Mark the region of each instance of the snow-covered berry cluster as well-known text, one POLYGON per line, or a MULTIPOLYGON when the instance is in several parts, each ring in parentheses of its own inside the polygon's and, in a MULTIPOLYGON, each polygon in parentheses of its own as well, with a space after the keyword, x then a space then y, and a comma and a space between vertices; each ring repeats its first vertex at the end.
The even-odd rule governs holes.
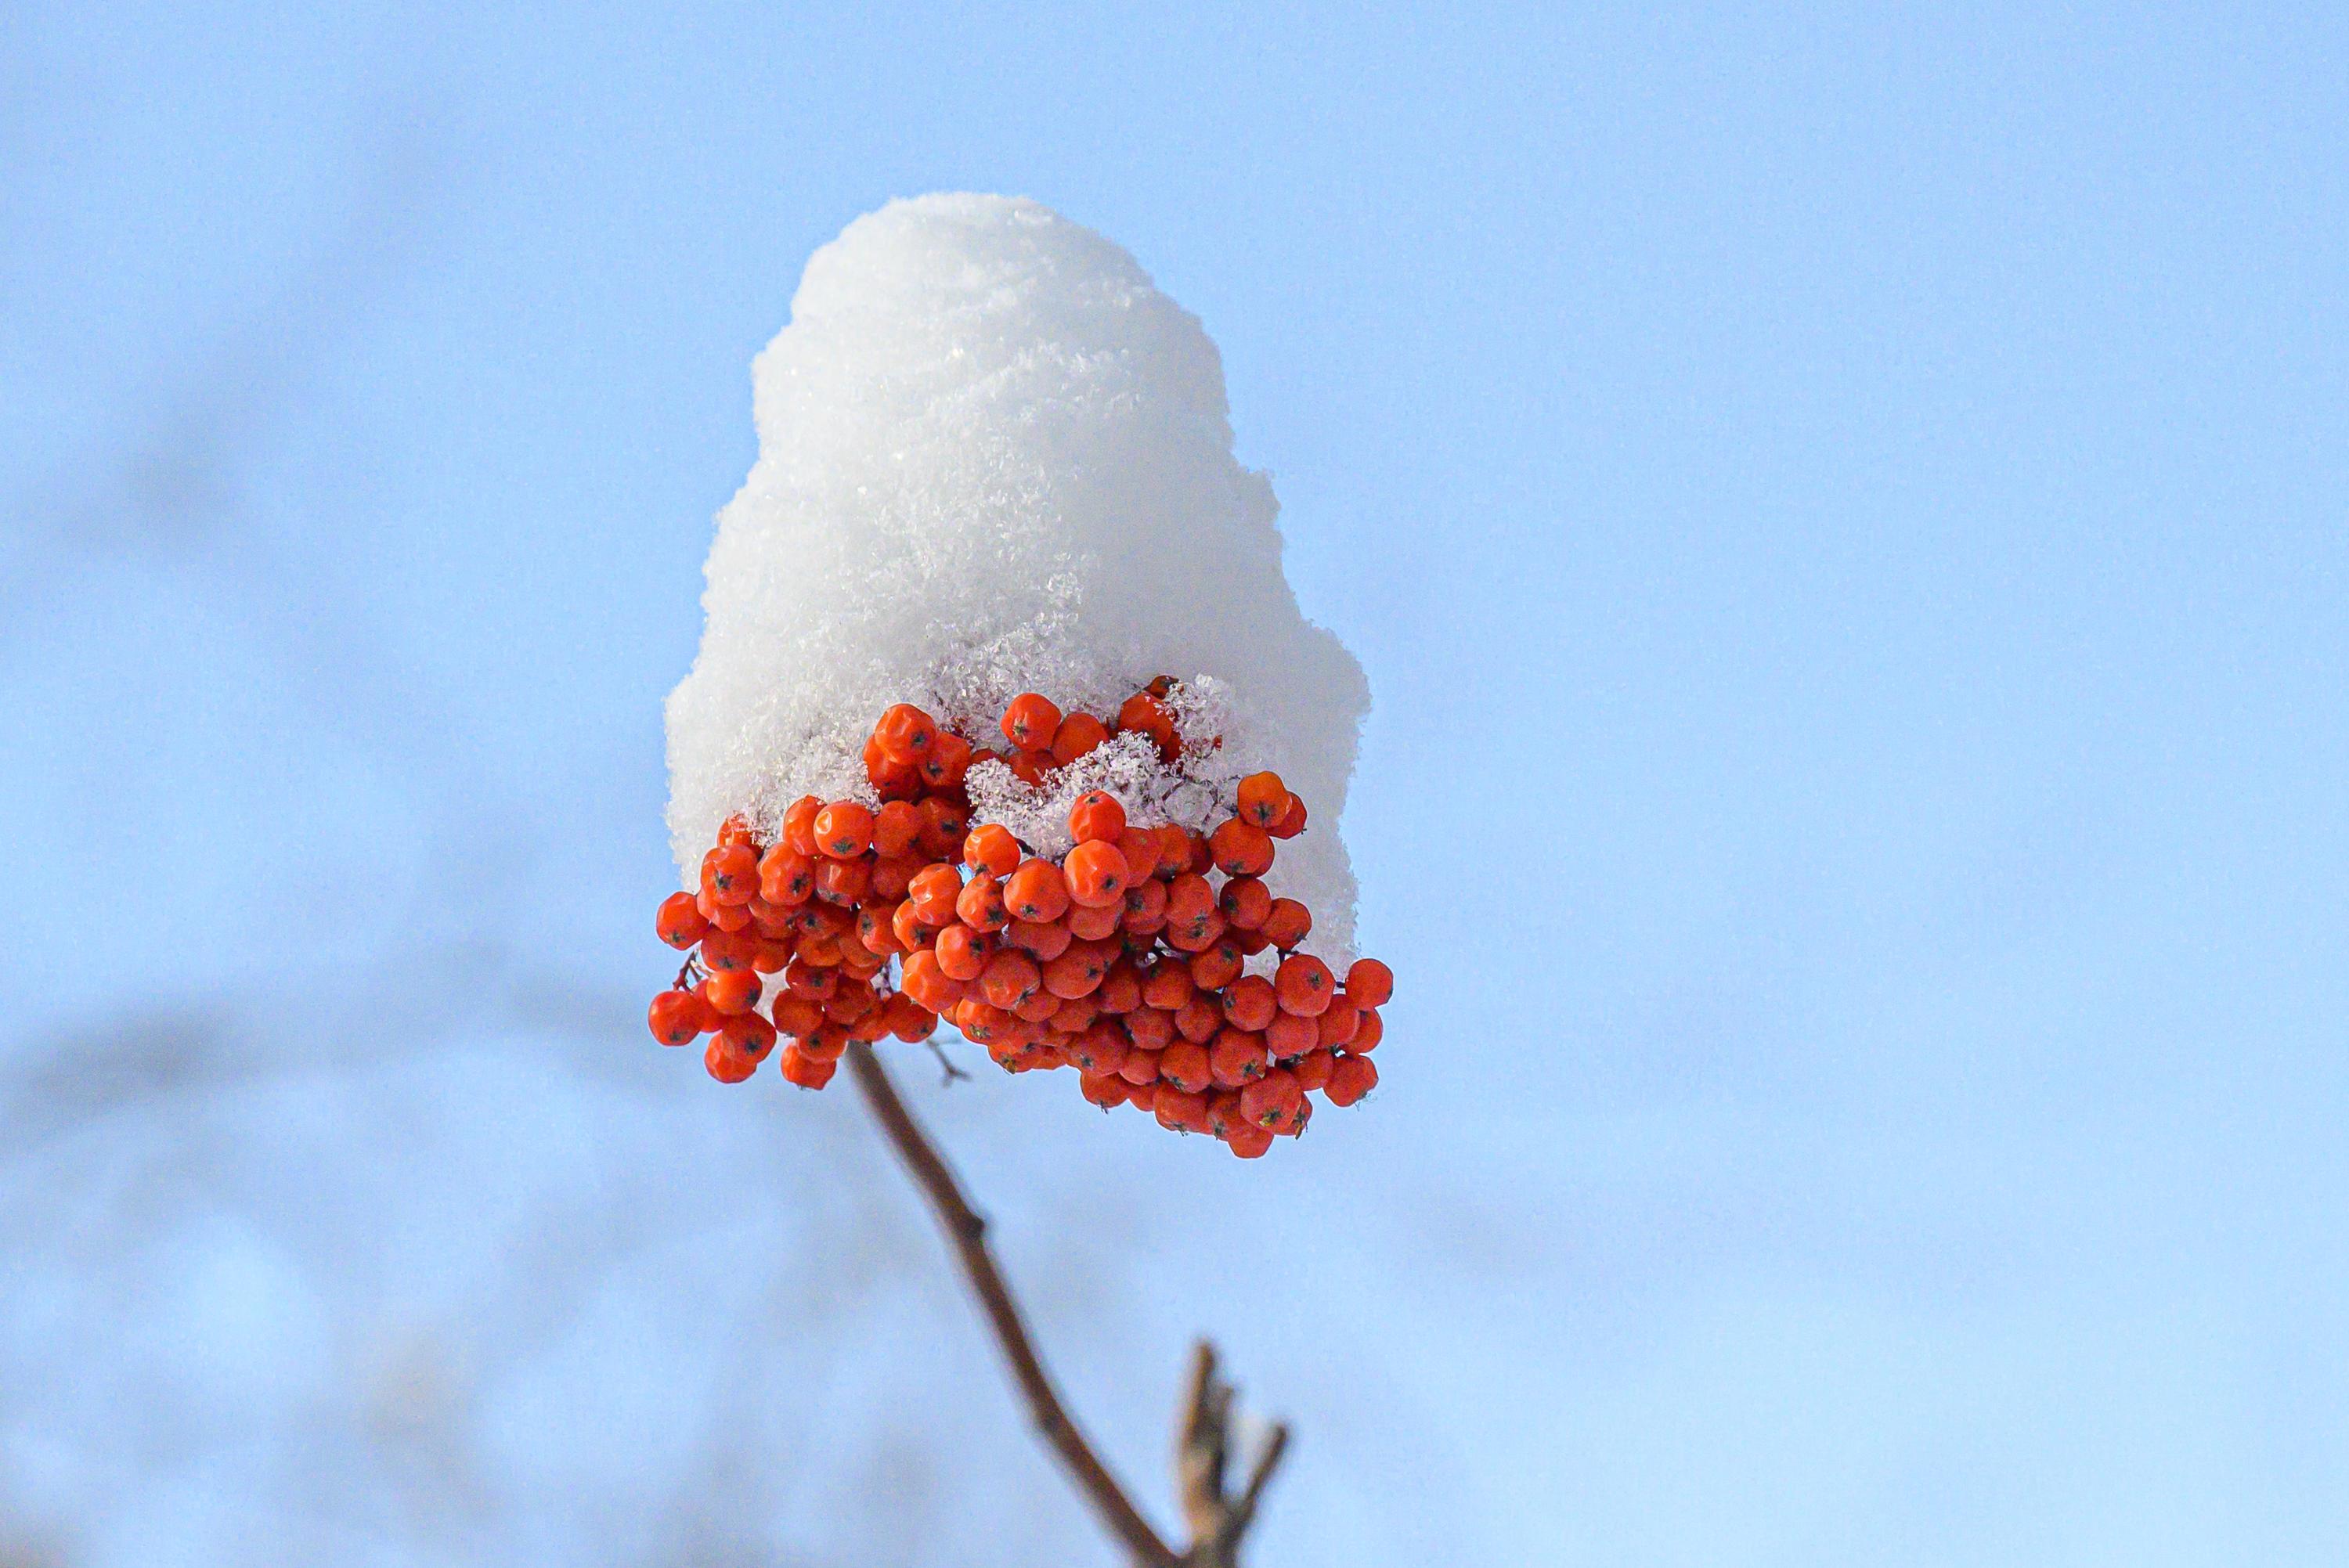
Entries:
POLYGON ((705 1065, 722 1082, 747 1080, 780 1043, 780 1075, 803 1088, 823 1088, 850 1041, 926 1040, 943 1017, 1009 1071, 1074 1068, 1084 1098, 1103 1109, 1132 1103, 1171 1130, 1210 1133, 1248 1159, 1308 1125, 1316 1091, 1339 1107, 1357 1102, 1379 1079, 1371 1059, 1393 977, 1385 964, 1361 958, 1342 976, 1301 946, 1313 929, 1312 910, 1266 887, 1278 844, 1307 830, 1307 805, 1269 770, 1240 777, 1229 793, 1191 791, 1208 810, 1198 822, 1169 820, 1167 799, 1128 800, 1102 788, 1080 792, 1047 843, 1024 840, 1000 820, 973 825, 969 773, 992 762, 1044 799, 1057 778, 1123 735, 1144 737, 1166 769, 1214 754, 1218 741, 1181 733, 1179 691, 1162 676, 1104 719, 1026 692, 1001 715, 1002 748, 985 748, 909 703, 889 707, 864 748, 864 771, 878 800, 799 799, 765 842, 744 814, 729 818, 701 862, 699 887, 666 899, 657 923, 662 941, 691 954, 675 985, 653 1000, 649 1026, 664 1045, 683 1046, 709 1034, 705 1065))

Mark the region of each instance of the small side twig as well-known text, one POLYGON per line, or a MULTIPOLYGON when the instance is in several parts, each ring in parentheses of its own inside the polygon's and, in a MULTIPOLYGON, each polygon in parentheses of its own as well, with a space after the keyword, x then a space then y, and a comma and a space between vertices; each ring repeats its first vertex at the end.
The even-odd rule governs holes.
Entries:
POLYGON ((1262 1497, 1287 1450, 1290 1432, 1284 1423, 1272 1425, 1238 1493, 1232 1492, 1227 1485, 1236 1388, 1219 1376, 1214 1346, 1203 1339, 1195 1346, 1176 1449, 1176 1470, 1191 1542, 1182 1560, 1186 1568, 1236 1568, 1240 1544, 1252 1525, 1262 1497))
POLYGON ((972 1077, 968 1071, 956 1065, 938 1043, 934 1035, 924 1041, 942 1069, 941 1088, 959 1079, 968 1080, 972 1077))

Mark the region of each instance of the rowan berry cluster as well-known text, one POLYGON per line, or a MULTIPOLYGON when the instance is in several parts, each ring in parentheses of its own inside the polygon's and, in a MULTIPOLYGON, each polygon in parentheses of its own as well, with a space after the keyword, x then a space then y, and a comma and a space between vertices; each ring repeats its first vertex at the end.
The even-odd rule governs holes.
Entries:
POLYGON ((1316 1091, 1342 1108, 1369 1093, 1392 974, 1378 960, 1358 960, 1342 979, 1300 946, 1312 929, 1311 911, 1266 886, 1278 842, 1306 830, 1306 805, 1270 771, 1243 778, 1224 813, 1205 828, 1132 823, 1122 800, 1100 789, 1078 797, 1067 819, 1072 845, 1057 861, 1037 853, 1000 823, 971 827, 964 781, 969 768, 992 757, 1034 785, 1124 731, 1146 733, 1171 763, 1183 750, 1163 677, 1123 705, 1113 724, 1029 693, 1013 700, 1000 720, 1008 751, 984 750, 907 703, 885 712, 863 755, 881 805, 804 797, 785 812, 774 841, 762 845, 743 818, 729 819, 702 863, 699 890, 671 894, 657 913, 661 940, 694 955, 649 1010, 653 1034, 676 1047, 710 1034, 704 1063, 720 1081, 741 1082, 781 1044, 779 1072, 794 1085, 823 1088, 851 1040, 926 1040, 942 1016, 1009 1071, 1074 1068, 1083 1098, 1104 1109, 1132 1103, 1171 1130, 1211 1133, 1246 1159, 1308 1125, 1316 1091))

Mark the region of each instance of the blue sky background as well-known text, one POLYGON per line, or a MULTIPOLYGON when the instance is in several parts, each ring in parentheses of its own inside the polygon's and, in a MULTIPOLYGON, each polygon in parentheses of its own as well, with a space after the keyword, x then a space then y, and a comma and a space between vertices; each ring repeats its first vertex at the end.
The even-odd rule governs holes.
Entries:
POLYGON ((1403 956, 1377 1098, 1252 1168, 1009 1079, 915 1092, 999 1214, 1073 1397, 1151 1503, 1185 1336, 1212 1328, 1254 1399, 1300 1428, 1257 1560, 1304 1563, 2330 1563, 2349 1556, 2348 1029, 2349 24, 2323 7, 1615 8, 890 8, 28 6, 0 8, 0 1534, 73 1563, 548 1561, 830 1563, 1109 1560, 1024 1436, 918 1214, 843 1097, 721 1090, 643 1039, 632 1010, 664 974, 647 916, 667 883, 658 703, 691 659, 710 520, 750 462, 748 373, 813 248, 888 197, 957 187, 1031 194, 1125 244, 1222 347, 1242 459, 1273 472, 1297 593, 1364 662, 1375 697, 1349 817, 1368 949, 1403 956), (810 1429, 693 1446, 785 1411, 810 1429), (754 1340, 767 1398, 727 1404, 754 1340))

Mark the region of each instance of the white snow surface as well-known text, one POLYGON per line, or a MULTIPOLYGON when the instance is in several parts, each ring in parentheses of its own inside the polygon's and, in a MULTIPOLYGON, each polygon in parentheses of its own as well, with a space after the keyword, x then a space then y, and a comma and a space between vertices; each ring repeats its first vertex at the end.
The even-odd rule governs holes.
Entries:
POLYGON ((1241 774, 1269 767, 1308 802, 1309 829, 1279 847, 1273 890, 1306 900, 1317 917, 1311 949, 1335 960, 1351 955, 1354 883, 1338 826, 1369 694, 1361 667, 1332 634, 1306 621, 1282 571, 1277 501, 1267 477, 1235 459, 1220 356, 1197 319, 1160 292, 1128 253, 1033 201, 973 193, 902 199, 854 222, 809 260, 786 326, 754 361, 754 412, 761 449, 744 486, 722 511, 706 570, 706 629, 693 669, 668 698, 669 826, 687 885, 726 815, 743 810, 770 830, 801 794, 873 799, 859 757, 875 719, 894 701, 916 702, 981 745, 1002 745, 997 721, 1009 698, 1029 689, 1108 719, 1138 686, 1162 673, 1181 681, 1186 757, 1169 769, 1141 746, 1108 746, 1034 792, 996 767, 972 772, 974 810, 1052 853, 1068 801, 1083 788, 1111 787, 1141 821, 1174 816, 1199 825, 1241 774))

